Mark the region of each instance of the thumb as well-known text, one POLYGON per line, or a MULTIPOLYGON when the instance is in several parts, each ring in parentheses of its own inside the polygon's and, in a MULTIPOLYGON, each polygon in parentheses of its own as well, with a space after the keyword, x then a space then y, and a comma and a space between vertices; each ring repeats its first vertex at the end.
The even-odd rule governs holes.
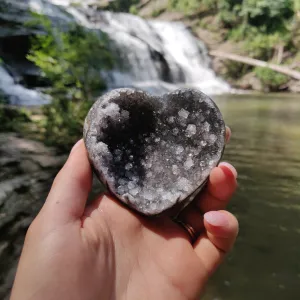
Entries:
POLYGON ((83 214, 86 203, 92 184, 92 172, 87 153, 83 140, 80 140, 73 148, 66 163, 57 175, 54 181, 51 189, 41 213, 43 214, 43 219, 49 217, 49 222, 54 223, 57 225, 62 225, 72 221, 78 220, 83 214))

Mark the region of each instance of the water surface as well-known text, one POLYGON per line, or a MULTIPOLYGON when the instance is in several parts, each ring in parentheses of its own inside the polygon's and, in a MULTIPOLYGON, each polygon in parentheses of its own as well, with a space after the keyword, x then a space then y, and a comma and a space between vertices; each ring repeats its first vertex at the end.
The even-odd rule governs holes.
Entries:
POLYGON ((204 300, 267 300, 300 299, 300 96, 286 95, 249 95, 237 96, 218 97, 217 102, 224 116, 226 122, 231 128, 233 133, 231 143, 227 148, 224 159, 234 164, 239 172, 239 189, 230 206, 230 210, 238 217, 240 224, 240 233, 236 246, 224 264, 214 276, 207 289, 204 300))

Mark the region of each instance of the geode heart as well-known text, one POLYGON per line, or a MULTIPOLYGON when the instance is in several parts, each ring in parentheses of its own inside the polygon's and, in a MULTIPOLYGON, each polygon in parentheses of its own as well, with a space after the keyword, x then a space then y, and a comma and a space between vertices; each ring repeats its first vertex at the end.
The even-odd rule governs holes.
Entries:
POLYGON ((213 101, 207 96, 199 91, 188 89, 181 89, 160 97, 154 97, 144 92, 132 89, 119 89, 110 92, 102 97, 93 105, 86 119, 84 127, 84 139, 91 163, 98 177, 119 200, 141 213, 147 215, 157 215, 177 205, 184 205, 191 200, 191 195, 200 190, 205 183, 212 169, 217 165, 221 158, 225 143, 225 125, 221 113, 213 101))

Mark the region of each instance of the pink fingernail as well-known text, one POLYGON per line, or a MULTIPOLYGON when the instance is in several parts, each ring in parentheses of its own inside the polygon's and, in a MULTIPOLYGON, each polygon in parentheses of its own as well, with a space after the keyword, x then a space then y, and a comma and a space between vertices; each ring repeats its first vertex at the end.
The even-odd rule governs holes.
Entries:
POLYGON ((231 173, 235 176, 233 177, 237 178, 238 174, 236 170, 230 163, 226 162, 222 162, 218 165, 220 166, 224 166, 231 171, 231 173))
POLYGON ((231 131, 230 127, 226 126, 226 143, 230 143, 229 142, 231 138, 231 131))
POLYGON ((77 147, 81 144, 82 140, 81 138, 73 147, 70 153, 70 154, 77 148, 79 148, 77 147))
POLYGON ((205 221, 209 223, 211 225, 217 227, 226 227, 228 224, 228 220, 226 214, 219 211, 211 211, 207 213, 204 216, 205 221))

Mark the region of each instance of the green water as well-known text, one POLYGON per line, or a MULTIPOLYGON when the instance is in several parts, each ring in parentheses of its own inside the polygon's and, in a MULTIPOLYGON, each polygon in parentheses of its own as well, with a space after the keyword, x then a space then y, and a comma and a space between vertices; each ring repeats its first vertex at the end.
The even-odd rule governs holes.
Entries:
POLYGON ((204 300, 257 300, 264 299, 281 300, 300 299, 300 96, 273 95, 263 96, 253 96, 247 95, 222 97, 216 100, 224 116, 226 122, 231 128, 233 133, 230 145, 227 147, 224 159, 234 164, 239 173, 239 189, 229 208, 238 217, 240 224, 240 233, 234 250, 228 257, 225 264, 220 268, 208 285, 204 300))

